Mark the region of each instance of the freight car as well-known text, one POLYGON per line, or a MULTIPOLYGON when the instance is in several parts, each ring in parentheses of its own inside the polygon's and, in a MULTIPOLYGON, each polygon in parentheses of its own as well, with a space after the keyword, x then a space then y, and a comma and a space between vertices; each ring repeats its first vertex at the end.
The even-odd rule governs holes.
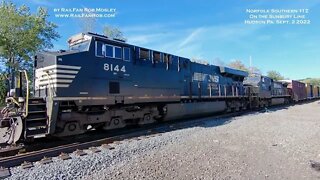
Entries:
POLYGON ((314 98, 319 98, 319 94, 320 94, 319 90, 319 86, 313 86, 313 94, 314 98))
POLYGON ((307 95, 307 99, 312 99, 314 97, 313 90, 313 85, 309 83, 305 83, 305 90, 307 95))
POLYGON ((307 96, 308 99, 315 99, 319 97, 319 86, 313 85, 309 83, 306 83, 305 85, 305 89, 307 96))
MULTIPOLYGON (((249 74, 245 72, 229 68, 193 62, 187 58, 128 44, 122 41, 91 33, 82 33, 71 37, 68 41, 70 49, 66 51, 38 53, 35 58, 34 87, 34 98, 15 96, 7 98, 7 107, 3 111, 3 117, 0 121, 0 129, 7 131, 6 135, 7 143, 14 143, 20 140, 28 140, 41 137, 52 136, 67 136, 81 134, 92 129, 111 129, 122 128, 128 125, 137 124, 145 124, 187 117, 210 114, 225 111, 237 111, 248 108, 250 103, 246 93, 246 89, 243 85, 243 79, 249 74)), ((15 92, 22 91, 21 85, 15 92)))
POLYGON ((307 99, 307 93, 305 87, 305 83, 299 82, 300 81, 290 80, 282 80, 279 82, 287 83, 288 93, 291 97, 291 101, 295 102, 302 101, 307 99))

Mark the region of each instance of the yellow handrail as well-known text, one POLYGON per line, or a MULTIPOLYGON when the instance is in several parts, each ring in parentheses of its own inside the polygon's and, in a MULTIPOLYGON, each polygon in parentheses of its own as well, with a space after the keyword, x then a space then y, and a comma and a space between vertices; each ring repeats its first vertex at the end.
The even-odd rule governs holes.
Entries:
POLYGON ((16 105, 20 107, 20 105, 13 97, 9 97, 6 99, 9 99, 13 101, 16 105))
POLYGON ((26 83, 27 87, 26 100, 26 104, 25 117, 29 116, 28 115, 28 111, 29 97, 29 80, 28 75, 26 70, 23 70, 24 73, 26 78, 27 84, 26 83))

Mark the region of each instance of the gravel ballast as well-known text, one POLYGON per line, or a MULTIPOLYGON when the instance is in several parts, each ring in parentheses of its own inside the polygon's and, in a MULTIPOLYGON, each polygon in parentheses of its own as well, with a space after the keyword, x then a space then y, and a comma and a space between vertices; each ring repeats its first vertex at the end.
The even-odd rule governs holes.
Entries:
POLYGON ((24 170, 20 167, 11 168, 12 176, 7 179, 136 179, 315 179, 320 177, 320 172, 310 167, 310 160, 320 162, 320 101, 281 108, 272 108, 268 111, 263 113, 252 113, 238 117, 213 120, 215 118, 205 118, 196 126, 191 126, 186 128, 164 133, 159 136, 139 140, 123 141, 118 145, 113 145, 116 149, 110 150, 99 147, 102 151, 98 153, 92 153, 87 149, 87 155, 81 157, 71 154, 72 159, 63 161, 58 158, 53 158, 53 163, 43 165, 39 163, 35 163, 33 168, 24 170))

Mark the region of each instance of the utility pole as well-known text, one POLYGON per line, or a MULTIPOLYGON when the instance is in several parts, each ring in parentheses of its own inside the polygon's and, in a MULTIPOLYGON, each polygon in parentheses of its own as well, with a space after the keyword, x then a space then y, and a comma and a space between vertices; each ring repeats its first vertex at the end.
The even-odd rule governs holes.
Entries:
POLYGON ((250 54, 249 59, 249 72, 252 73, 252 58, 250 54))

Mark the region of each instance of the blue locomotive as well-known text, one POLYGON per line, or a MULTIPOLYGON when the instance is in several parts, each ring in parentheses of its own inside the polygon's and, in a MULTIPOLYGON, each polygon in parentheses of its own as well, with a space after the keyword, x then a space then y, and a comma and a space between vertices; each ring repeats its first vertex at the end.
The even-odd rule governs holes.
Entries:
MULTIPOLYGON (((71 37, 68 41, 70 50, 55 52, 39 52, 35 58, 34 87, 34 97, 23 97, 14 96, 7 99, 8 104, 0 121, 0 129, 7 129, 7 143, 13 143, 22 140, 44 137, 51 135, 60 137, 81 134, 93 129, 111 129, 122 128, 128 125, 136 124, 140 125, 194 116, 202 116, 225 111, 239 111, 254 106, 268 105, 272 104, 271 90, 271 80, 266 77, 248 77, 247 72, 224 67, 194 62, 187 58, 128 44, 123 41, 92 33, 82 33, 71 37), (262 91, 267 91, 266 95, 260 96, 262 91)), ((287 94, 282 94, 281 98, 285 99, 287 94)), ((277 103, 283 101, 278 99, 277 103)))
POLYGON ((248 95, 250 98, 250 102, 252 107, 266 107, 274 105, 284 104, 288 104, 289 103, 291 98, 289 93, 288 92, 287 87, 288 83, 280 82, 275 81, 269 77, 258 74, 251 74, 250 76, 246 77, 245 78, 243 82, 244 85, 250 87, 250 92, 248 95))

